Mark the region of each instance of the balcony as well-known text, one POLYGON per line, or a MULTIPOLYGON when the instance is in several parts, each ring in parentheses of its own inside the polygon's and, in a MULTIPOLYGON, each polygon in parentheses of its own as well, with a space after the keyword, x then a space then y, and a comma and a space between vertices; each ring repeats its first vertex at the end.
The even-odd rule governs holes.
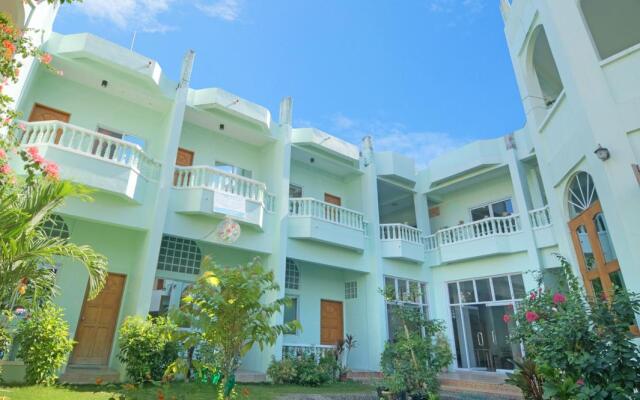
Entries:
POLYGON ((549 207, 546 206, 541 208, 529 211, 529 216, 533 231, 537 247, 542 248, 553 246, 557 243, 554 236, 550 214, 549 207))
POLYGON ((423 263, 425 259, 425 242, 421 230, 402 224, 380 224, 380 235, 382 255, 384 258, 395 259, 410 262, 419 263, 423 263))
POLYGON ((526 250, 526 244, 519 214, 503 217, 495 217, 443 229, 425 238, 425 246, 427 253, 427 257, 429 265, 435 265, 500 254, 507 254, 526 250))
POLYGON ((174 191, 174 210, 179 213, 190 214, 199 214, 222 217, 228 215, 234 217, 236 220, 262 228, 265 209, 272 208, 275 200, 272 195, 266 193, 266 187, 264 183, 237 175, 224 172, 208 166, 195 166, 191 167, 175 167, 173 187, 174 191))
POLYGON ((59 164, 61 177, 91 187, 123 197, 136 203, 142 203, 145 192, 151 181, 156 183, 159 175, 161 164, 150 157, 137 145, 93 131, 58 121, 24 122, 25 130, 18 134, 19 144, 24 147, 36 147, 45 158, 59 164))
POLYGON ((360 252, 364 251, 364 244, 366 223, 362 213, 310 198, 295 198, 289 200, 289 237, 296 239, 305 239, 333 245, 360 252))

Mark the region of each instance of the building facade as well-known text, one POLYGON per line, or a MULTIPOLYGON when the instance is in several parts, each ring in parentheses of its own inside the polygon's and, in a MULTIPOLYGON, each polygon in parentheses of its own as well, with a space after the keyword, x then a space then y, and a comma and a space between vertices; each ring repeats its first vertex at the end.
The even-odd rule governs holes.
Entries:
MULTIPOLYGON (((414 161, 400 154, 377 151, 370 137, 355 145, 316 129, 292 127, 292 99, 283 98, 275 120, 266 108, 217 88, 193 89, 188 86, 195 55, 185 54, 181 77, 172 81, 154 60, 89 34, 58 35, 50 30, 57 9, 46 4, 33 8, 18 0, 0 5, 21 25, 45 29, 39 38, 64 76, 57 75, 37 64, 28 64, 22 81, 12 89, 27 126, 20 145, 37 147, 43 155, 59 164, 62 177, 94 188, 93 203, 70 200, 60 211, 50 234, 68 235, 73 242, 90 245, 108 257, 110 274, 106 289, 94 302, 85 302, 87 274, 60 258, 57 279, 62 292, 58 299, 77 342, 68 365, 118 371, 116 330, 127 315, 161 314, 179 304, 182 291, 197 277, 204 256, 226 265, 243 264, 257 256, 275 275, 282 289, 273 296, 289 296, 293 302, 278 319, 301 321, 302 329, 281 338, 275 346, 264 351, 252 350, 243 362, 244 370, 264 372, 271 358, 300 348, 321 352, 349 333, 359 342, 349 357, 349 368, 359 371, 379 371, 379 357, 393 329, 392 309, 404 303, 420 308, 431 317, 444 320, 455 357, 452 369, 499 371, 513 369, 509 360, 521 354, 520 346, 508 342, 509 326, 501 320, 535 284, 535 272, 559 268, 558 253, 570 260, 589 292, 598 292, 619 284, 640 293, 640 211, 640 28, 640 6, 636 0, 615 0, 615 6, 598 0, 505 0, 501 2, 507 40, 528 121, 522 129, 495 139, 474 142, 431 161, 426 169, 416 170, 414 161), (215 230, 230 214, 243 230, 237 242, 220 241, 215 230), (396 300, 385 301, 379 289, 391 288, 396 300)), ((4 361, 18 370, 20 362, 4 361)))

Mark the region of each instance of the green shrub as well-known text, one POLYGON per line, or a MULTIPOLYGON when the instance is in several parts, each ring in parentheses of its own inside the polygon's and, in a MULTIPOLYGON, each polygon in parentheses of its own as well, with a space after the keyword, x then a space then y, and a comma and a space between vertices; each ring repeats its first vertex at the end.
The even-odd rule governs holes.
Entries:
POLYGON ((267 374, 275 384, 295 384, 307 386, 317 386, 335 381, 339 372, 339 366, 334 354, 326 354, 317 362, 315 356, 311 354, 306 354, 291 358, 285 358, 279 361, 272 359, 267 371, 267 374))
POLYGON ((294 360, 289 358, 285 358, 277 362, 274 357, 272 360, 267 370, 267 374, 274 384, 288 384, 297 382, 297 373, 296 366, 294 360))
POLYGON ((138 316, 126 317, 119 331, 119 342, 120 350, 117 358, 126 365, 127 376, 134 382, 141 382, 158 380, 162 379, 164 372, 168 365, 178 357, 179 348, 176 338, 177 326, 167 318, 163 317, 154 318, 150 317, 145 319, 138 316))
POLYGON ((32 312, 29 318, 23 320, 19 323, 16 337, 19 347, 17 355, 26 364, 26 383, 50 385, 56 382, 58 371, 64 363, 73 346, 73 341, 68 337, 69 327, 63 316, 62 309, 52 304, 48 304, 32 312))

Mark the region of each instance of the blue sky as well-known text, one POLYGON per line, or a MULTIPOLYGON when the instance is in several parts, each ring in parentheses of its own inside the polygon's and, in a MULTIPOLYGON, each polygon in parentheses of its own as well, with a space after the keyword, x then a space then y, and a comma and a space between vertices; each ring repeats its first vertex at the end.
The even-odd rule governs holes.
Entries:
POLYGON ((373 135, 376 150, 396 150, 411 156, 421 165, 441 153, 475 139, 496 137, 520 128, 524 123, 524 116, 507 49, 497 0, 85 0, 82 5, 63 6, 54 29, 62 33, 91 32, 127 47, 131 44, 133 31, 138 31, 134 50, 159 61, 168 75, 177 80, 182 56, 190 47, 197 52, 191 87, 220 87, 269 108, 276 117, 279 100, 286 95, 294 98, 294 125, 316 127, 355 143, 367 134, 373 135))

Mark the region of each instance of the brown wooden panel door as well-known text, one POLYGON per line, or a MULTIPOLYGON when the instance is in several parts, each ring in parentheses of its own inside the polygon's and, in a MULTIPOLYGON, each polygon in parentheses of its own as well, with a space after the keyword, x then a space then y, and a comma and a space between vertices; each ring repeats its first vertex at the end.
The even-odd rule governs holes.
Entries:
POLYGON ((325 193, 324 196, 324 201, 327 203, 332 204, 337 206, 341 206, 341 198, 338 196, 333 195, 328 193, 325 193))
POLYGON ((105 287, 95 299, 90 301, 85 300, 82 309, 75 339, 77 343, 74 348, 70 363, 76 365, 107 365, 111 351, 126 277, 118 274, 109 274, 105 287))
POLYGON ((344 338, 343 327, 343 306, 342 302, 326 300, 321 300, 321 344, 330 345, 334 345, 338 343, 338 341, 344 338))
MULTIPOLYGON (((29 119, 30 122, 46 121, 50 121, 55 120, 63 122, 69 122, 70 118, 70 114, 66 112, 48 107, 37 103, 33 107, 29 119)), ((59 143, 60 138, 62 134, 62 130, 60 128, 56 134, 55 144, 59 143)))
MULTIPOLYGON (((194 152, 183 148, 178 148, 176 159, 176 166, 180 166, 184 167, 193 165, 194 156, 194 152)), ((180 185, 188 185, 189 177, 182 176, 182 178, 180 178, 177 170, 174 174, 174 186, 180 183, 180 185), (177 181, 180 179, 180 182, 177 181)))

